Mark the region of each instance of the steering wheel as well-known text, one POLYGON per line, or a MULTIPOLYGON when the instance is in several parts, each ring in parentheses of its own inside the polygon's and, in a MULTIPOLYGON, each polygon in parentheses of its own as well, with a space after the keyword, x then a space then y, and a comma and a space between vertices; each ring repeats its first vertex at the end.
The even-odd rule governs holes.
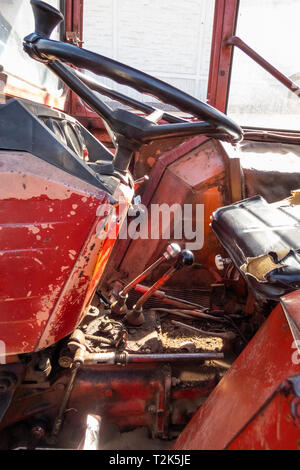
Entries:
POLYGON ((23 48, 33 59, 43 62, 55 73, 97 113, 104 119, 114 132, 118 141, 129 148, 137 148, 143 144, 155 140, 170 137, 190 136, 203 134, 211 137, 236 143, 243 139, 243 132, 241 127, 220 111, 164 82, 138 70, 106 57, 64 42, 49 39, 53 30, 65 18, 58 10, 44 2, 37 0, 31 0, 35 21, 35 31, 24 39, 23 48), (64 63, 70 64, 78 68, 88 70, 100 76, 108 77, 121 84, 129 86, 142 93, 149 94, 168 104, 192 115, 202 122, 190 122, 160 111, 152 107, 107 88, 68 66, 64 63), (122 109, 113 110, 94 93, 95 90, 103 94, 131 105, 136 108, 151 113, 149 117, 143 117, 122 109), (168 124, 156 124, 161 120, 168 124))

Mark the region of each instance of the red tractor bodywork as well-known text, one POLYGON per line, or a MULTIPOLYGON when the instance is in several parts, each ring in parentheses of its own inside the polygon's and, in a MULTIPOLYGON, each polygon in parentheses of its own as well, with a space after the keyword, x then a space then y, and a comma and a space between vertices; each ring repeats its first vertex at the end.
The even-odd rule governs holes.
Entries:
POLYGON ((299 361, 295 352, 297 348, 295 341, 300 341, 300 292, 298 291, 283 298, 282 304, 277 307, 211 394, 206 402, 195 415, 176 442, 174 448, 182 450, 198 450, 247 449, 251 450, 290 449, 299 450, 300 400, 300 388, 299 361))
MULTIPOLYGON (((104 192, 31 155, 19 153, 0 152, 0 183, 1 199, 0 222, 0 271, 7 273, 0 283, 0 312, 1 338, 5 342, 7 355, 33 352, 50 346, 71 333, 81 321, 90 303, 116 239, 104 238, 106 224, 110 223, 111 229, 117 232, 116 221, 112 222, 100 214, 99 206, 110 203, 108 195, 104 192)), ((122 185, 116 196, 116 200, 120 196, 123 200, 130 199, 130 190, 122 185)), ((119 216, 122 221, 126 212, 126 204, 119 216)))
MULTIPOLYGON (((115 240, 133 198, 133 181, 120 178, 117 189, 111 194, 29 153, 12 151, 0 150, 0 272, 5 274, 0 280, 0 340, 5 343, 8 364, 5 373, 13 373, 18 378, 9 389, 11 405, 0 418, 0 435, 22 422, 29 426, 35 417, 44 422, 47 433, 58 415, 59 406, 65 397, 70 379, 70 369, 57 361, 71 334, 81 325, 89 310, 97 288, 115 294, 116 284, 125 285, 156 260, 166 246, 166 239, 115 240), (44 352, 55 365, 38 371, 36 366, 44 352), (107 215, 98 209, 109 204, 115 208, 115 213, 107 215), (22 362, 27 353, 30 360, 22 362)), ((300 449, 300 368, 298 351, 300 347, 300 290, 296 290, 268 306, 258 327, 249 333, 251 339, 241 354, 235 352, 228 360, 229 367, 206 363, 178 365, 136 364, 106 363, 85 364, 78 370, 68 402, 65 433, 86 430, 84 420, 89 413, 100 414, 123 431, 142 426, 148 427, 154 437, 169 438, 169 425, 173 426, 179 435, 172 450, 247 449, 300 449)), ((204 246, 196 255, 197 270, 191 275, 177 273, 170 284, 170 299, 178 303, 178 291, 189 301, 200 303, 205 316, 208 307, 214 312, 233 313, 233 319, 240 306, 243 317, 254 323, 257 305, 244 280, 234 265, 220 273, 215 264, 216 253, 229 256, 211 228, 212 215, 218 208, 231 205, 247 196, 255 197, 257 186, 249 184, 241 160, 229 150, 227 145, 203 135, 192 138, 152 142, 134 155, 130 168, 136 180, 149 172, 150 178, 148 184, 137 189, 143 204, 149 208, 151 204, 204 204, 204 246), (222 297, 227 288, 230 292, 230 301, 224 307, 222 297), (204 308, 200 300, 203 289, 208 294, 204 308)), ((208 95, 208 103, 225 113, 229 87, 233 47, 227 40, 234 37, 239 0, 216 0, 208 95)), ((8 82, 5 92, 7 97, 18 96, 61 108, 77 119, 97 137, 113 146, 98 114, 83 104, 73 91, 59 100, 49 97, 46 93, 12 89, 8 82)), ((83 38, 83 0, 65 0, 65 39, 80 46, 83 38)), ((264 136, 246 131, 244 136, 266 145, 264 136)), ((164 272, 164 265, 155 272, 151 281, 164 272)), ((276 144, 283 136, 277 133, 271 142, 276 144)), ((299 143, 300 134, 293 136, 290 143, 299 143)), ((238 327, 233 330, 238 337, 241 332, 238 327)), ((228 352, 224 341, 222 351, 228 352)))

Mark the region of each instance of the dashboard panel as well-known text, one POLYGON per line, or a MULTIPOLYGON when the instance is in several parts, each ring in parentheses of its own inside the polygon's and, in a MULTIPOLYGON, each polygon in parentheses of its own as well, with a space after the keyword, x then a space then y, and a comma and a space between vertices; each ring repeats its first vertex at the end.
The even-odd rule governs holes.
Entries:
POLYGON ((105 147, 83 126, 75 119, 62 112, 34 102, 14 98, 0 106, 0 150, 15 150, 28 152, 64 170, 73 175, 113 193, 118 181, 114 172, 114 167, 113 163, 114 155, 105 147))

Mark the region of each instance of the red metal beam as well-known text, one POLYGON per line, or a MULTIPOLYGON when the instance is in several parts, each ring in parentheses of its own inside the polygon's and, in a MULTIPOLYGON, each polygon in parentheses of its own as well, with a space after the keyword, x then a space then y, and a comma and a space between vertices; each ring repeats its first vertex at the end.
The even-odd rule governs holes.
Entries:
POLYGON ((210 68, 208 90, 207 100, 210 105, 215 107, 224 113, 226 109, 229 82, 230 84, 230 77, 232 58, 232 47, 229 47, 227 43, 228 39, 234 35, 235 31, 239 0, 216 0, 215 7, 215 12, 213 33, 210 68))
POLYGON ((65 9, 65 31, 66 35, 65 38, 67 41, 75 44, 81 46, 82 42, 83 34, 83 0, 66 0, 65 9))
MULTIPOLYGON (((73 0, 65 0, 65 33, 69 31, 72 31, 73 23, 73 0)), ((65 39, 66 41, 66 36, 65 39)))
POLYGON ((77 32, 79 40, 80 40, 80 46, 82 45, 83 37, 83 1, 85 0, 76 0, 75 2, 74 0, 73 11, 73 31, 77 32))
MULTIPOLYGON (((64 40, 68 42, 82 47, 83 39, 83 5, 84 0, 65 0, 65 36, 64 40)), ((65 107, 65 112, 74 116, 78 118, 78 114, 82 114, 82 105, 78 103, 80 103, 77 95, 71 91, 69 91, 68 96, 65 107)), ((96 115, 95 115, 98 119, 100 118, 96 115)), ((86 115, 86 112, 83 114, 86 115)))

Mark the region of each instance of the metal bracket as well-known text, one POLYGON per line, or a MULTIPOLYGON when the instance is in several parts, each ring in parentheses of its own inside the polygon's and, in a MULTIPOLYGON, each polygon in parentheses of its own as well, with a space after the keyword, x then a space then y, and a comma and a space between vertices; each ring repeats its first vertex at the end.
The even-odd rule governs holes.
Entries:
POLYGON ((84 42, 85 41, 80 40, 80 36, 78 32, 79 31, 66 31, 66 34, 65 32, 67 42, 71 43, 72 44, 80 47, 84 42))

